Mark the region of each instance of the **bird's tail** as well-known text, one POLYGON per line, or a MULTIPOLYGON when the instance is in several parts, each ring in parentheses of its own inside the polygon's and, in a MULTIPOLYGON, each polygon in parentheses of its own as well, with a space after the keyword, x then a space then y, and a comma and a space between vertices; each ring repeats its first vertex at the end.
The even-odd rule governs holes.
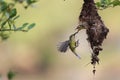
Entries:
POLYGON ((75 52, 73 52, 75 55, 76 56, 80 59, 82 58, 75 52))

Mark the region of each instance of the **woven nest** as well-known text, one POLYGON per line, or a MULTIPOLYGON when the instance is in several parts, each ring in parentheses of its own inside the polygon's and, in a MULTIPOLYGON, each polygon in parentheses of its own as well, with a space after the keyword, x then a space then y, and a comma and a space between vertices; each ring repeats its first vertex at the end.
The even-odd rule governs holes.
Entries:
POLYGON ((98 56, 100 51, 102 51, 102 48, 101 47, 103 42, 107 35, 109 31, 109 30, 105 25, 101 19, 101 18, 98 13, 97 10, 96 6, 95 5, 94 0, 84 0, 84 4, 83 4, 81 13, 80 14, 79 19, 80 23, 78 24, 82 25, 81 24, 85 27, 87 35, 88 35, 88 38, 87 39, 90 44, 91 48, 93 52, 92 53, 91 60, 91 64, 94 65, 94 69, 97 62, 98 63, 99 63, 99 59, 98 56))

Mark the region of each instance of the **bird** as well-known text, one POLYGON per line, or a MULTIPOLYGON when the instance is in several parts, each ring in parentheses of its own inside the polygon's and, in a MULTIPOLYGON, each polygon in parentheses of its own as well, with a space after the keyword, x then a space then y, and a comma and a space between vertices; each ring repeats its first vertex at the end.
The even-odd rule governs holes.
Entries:
POLYGON ((63 52, 63 53, 67 52, 68 48, 72 51, 72 54, 73 52, 75 56, 76 55, 80 60, 80 56, 76 53, 75 49, 79 46, 79 40, 76 41, 75 39, 75 35, 79 32, 75 32, 75 33, 70 35, 69 40, 67 40, 63 42, 61 42, 61 43, 58 47, 58 51, 63 52))
POLYGON ((75 33, 71 35, 70 34, 69 41, 69 48, 74 54, 75 55, 80 59, 80 56, 76 53, 75 49, 79 46, 79 40, 76 41, 75 39, 75 35, 77 33, 75 33))

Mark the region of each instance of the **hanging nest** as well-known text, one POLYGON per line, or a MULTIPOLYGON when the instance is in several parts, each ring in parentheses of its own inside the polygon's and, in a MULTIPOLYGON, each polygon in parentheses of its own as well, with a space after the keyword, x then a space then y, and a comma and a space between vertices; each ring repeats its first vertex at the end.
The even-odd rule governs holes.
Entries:
MULTIPOLYGON (((91 57, 91 63, 94 67, 95 68, 95 66, 97 62, 99 65, 99 57, 98 59, 99 52, 103 50, 101 47, 104 39, 105 39, 109 31, 110 30, 106 27, 101 19, 101 18, 98 13, 97 10, 96 6, 95 5, 94 0, 84 0, 84 3, 82 7, 82 10, 79 17, 79 22, 80 20, 79 24, 81 27, 81 25, 85 27, 87 35, 88 35, 88 38, 87 39, 90 44, 92 51, 93 51, 91 57)), ((95 70, 94 68, 93 72, 94 74, 95 72, 95 70)), ((76 28, 79 29, 79 26, 76 28)))
POLYGON ((82 29, 86 29, 86 33, 88 36, 87 40, 90 44, 91 50, 92 48, 91 59, 91 64, 92 64, 94 69, 93 70, 94 75, 96 71, 95 66, 98 62, 99 65, 99 57, 98 59, 99 52, 103 50, 101 46, 102 46, 103 41, 106 37, 109 31, 110 30, 106 27, 101 19, 101 18, 98 13, 97 10, 97 8, 96 8, 94 0, 84 0, 84 3, 82 7, 82 10, 79 17, 79 24, 76 29, 77 29, 77 32, 73 33, 75 34, 70 35, 69 40, 67 40, 61 43, 58 47, 58 51, 62 52, 66 52, 68 49, 69 47, 73 53, 78 56, 76 52, 75 53, 75 48, 79 47, 75 44, 79 42, 75 40, 75 35, 82 29), (72 38, 70 37, 73 36, 72 38))

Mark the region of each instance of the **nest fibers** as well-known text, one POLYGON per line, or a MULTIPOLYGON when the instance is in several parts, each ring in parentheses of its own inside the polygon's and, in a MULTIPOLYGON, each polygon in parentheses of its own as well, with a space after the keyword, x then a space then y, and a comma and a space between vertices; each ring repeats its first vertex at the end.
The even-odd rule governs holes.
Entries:
MULTIPOLYGON (((80 21, 79 25, 81 25, 85 27, 87 35, 88 35, 88 38, 87 39, 90 44, 92 51, 93 51, 92 54, 91 58, 92 58, 91 60, 91 64, 94 65, 94 69, 96 64, 97 63, 99 63, 99 59, 98 56, 100 51, 102 51, 102 48, 101 47, 103 42, 107 35, 109 31, 109 30, 105 25, 101 19, 101 18, 98 13, 97 10, 97 9, 95 5, 94 0, 84 0, 84 3, 82 7, 82 10, 79 17, 79 21, 80 21)), ((94 72, 96 70, 93 70, 93 71, 94 72)))

